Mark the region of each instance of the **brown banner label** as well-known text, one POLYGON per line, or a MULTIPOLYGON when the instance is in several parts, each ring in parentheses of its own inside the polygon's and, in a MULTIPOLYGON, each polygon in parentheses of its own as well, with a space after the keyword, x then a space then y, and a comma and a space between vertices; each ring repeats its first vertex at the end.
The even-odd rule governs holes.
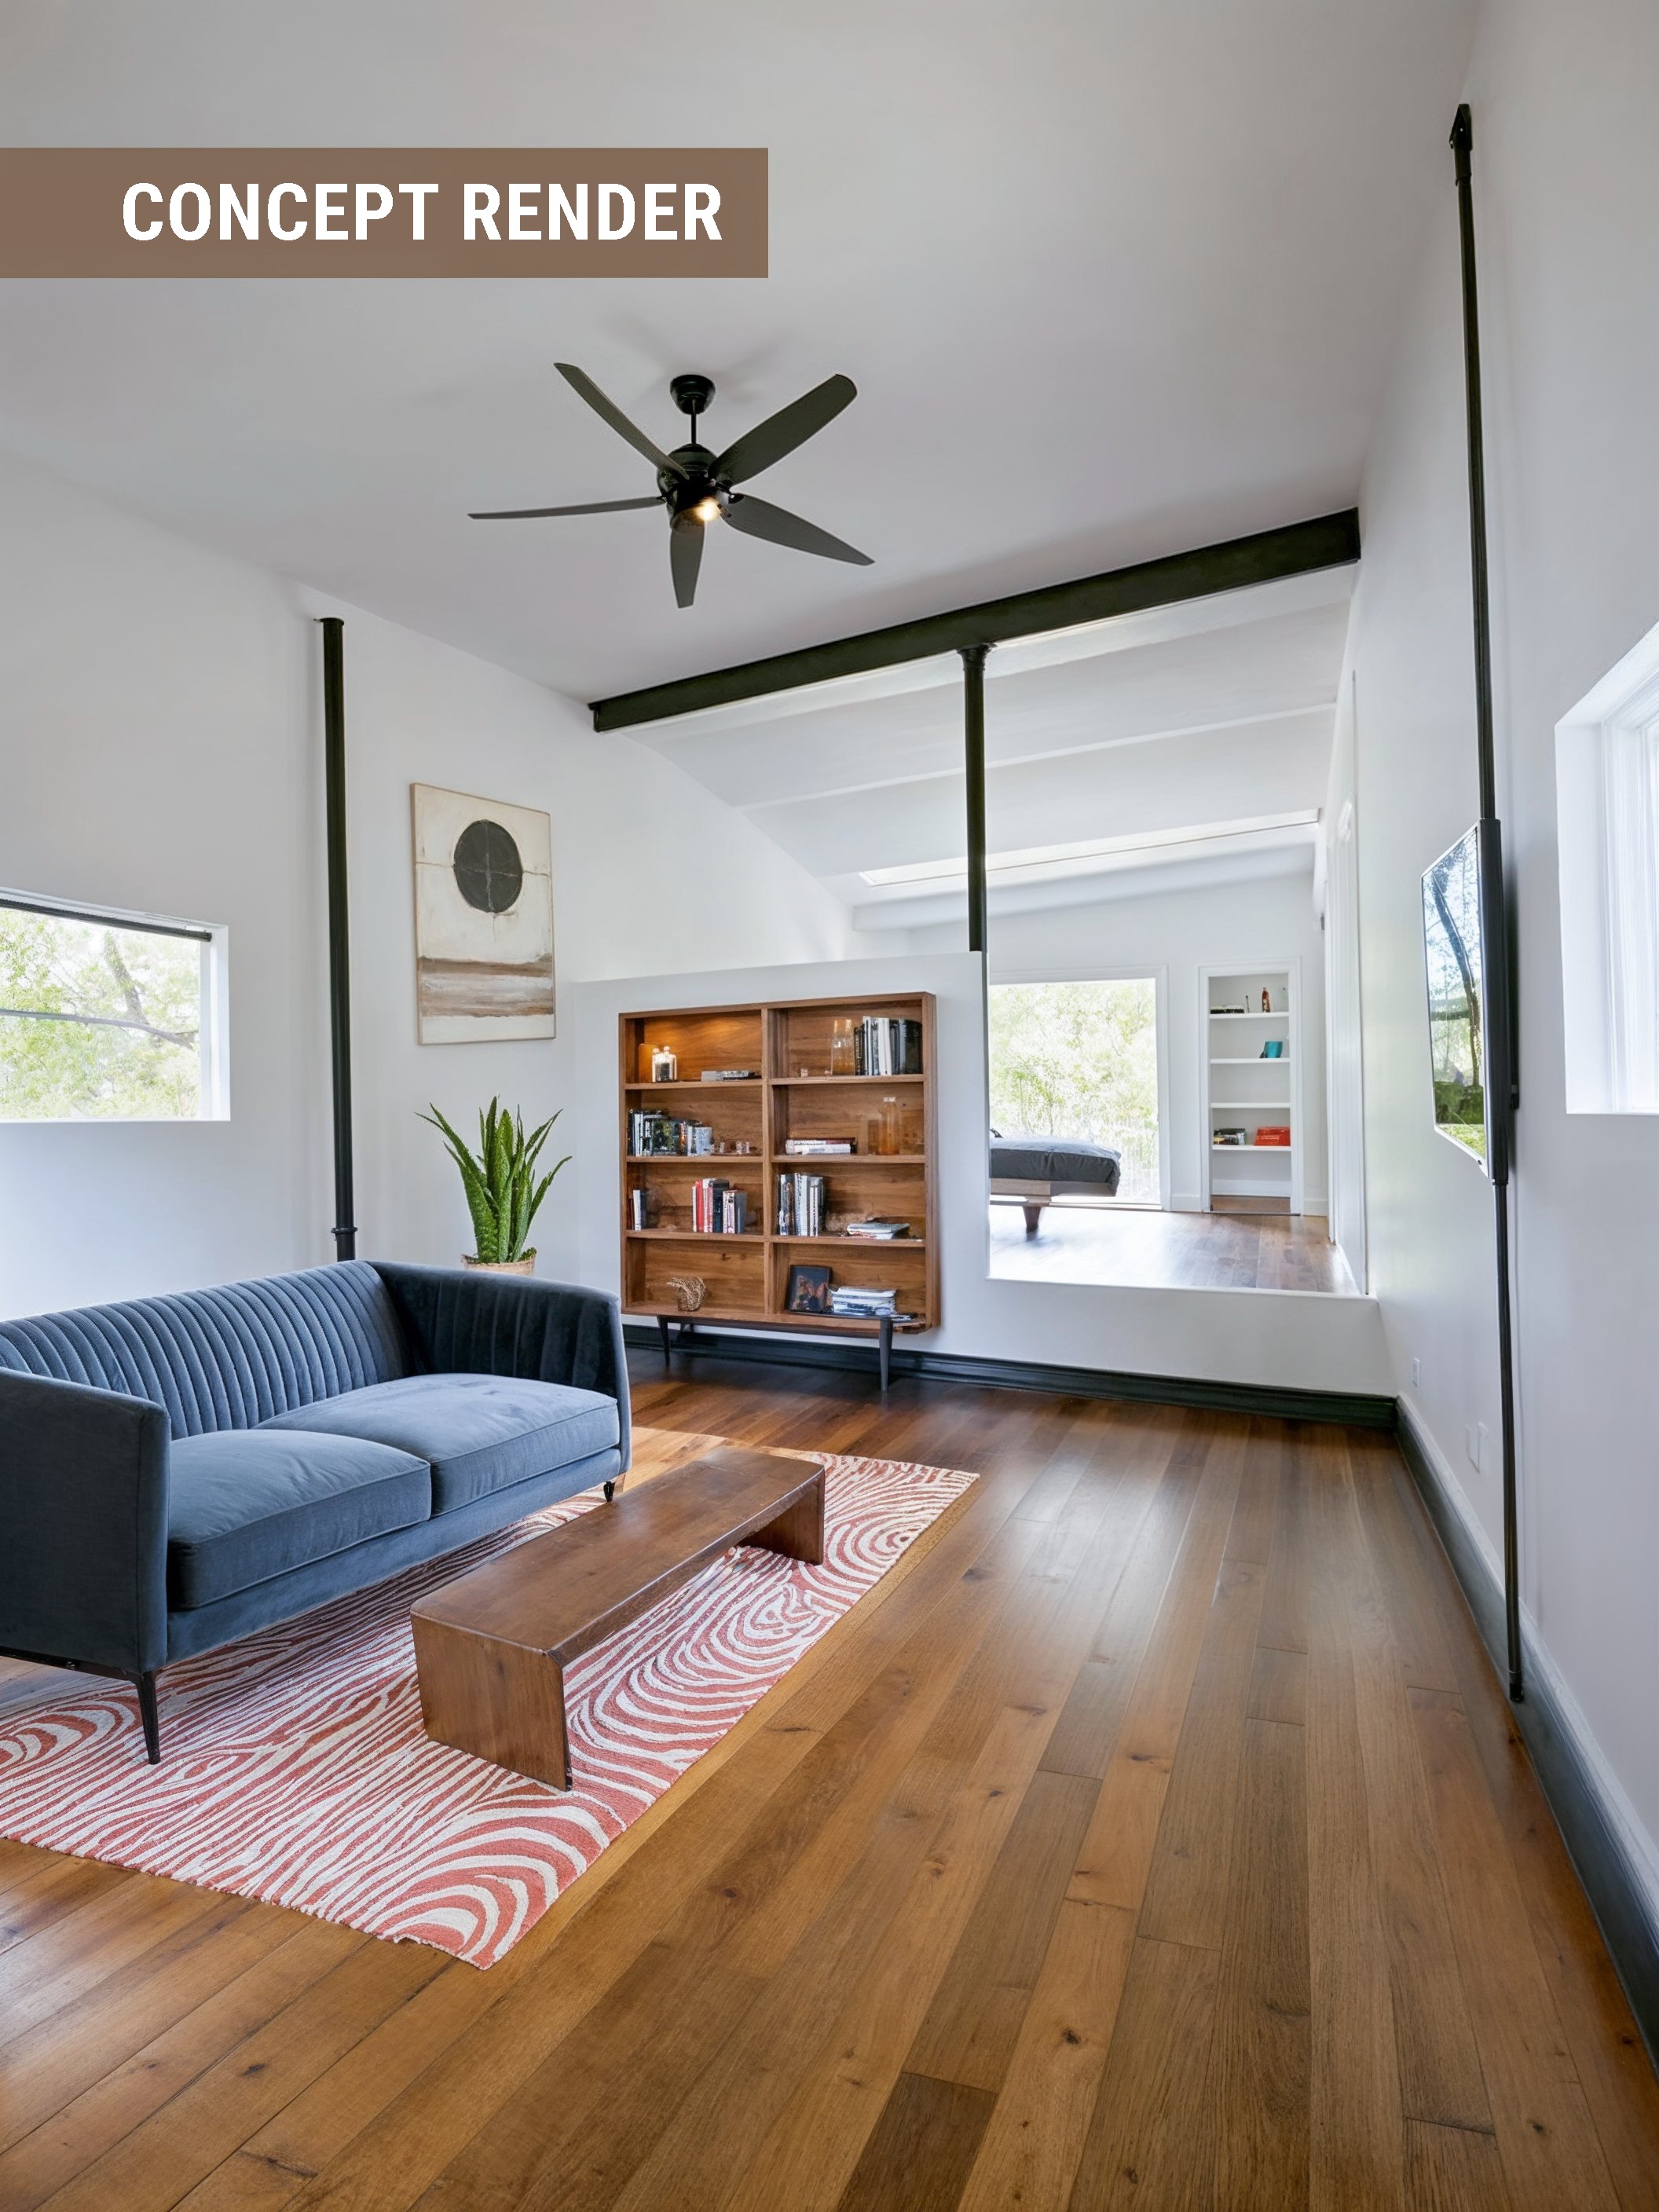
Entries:
POLYGON ((768 268, 768 155, 766 149, 0 149, 0 277, 563 276, 765 277, 768 268))

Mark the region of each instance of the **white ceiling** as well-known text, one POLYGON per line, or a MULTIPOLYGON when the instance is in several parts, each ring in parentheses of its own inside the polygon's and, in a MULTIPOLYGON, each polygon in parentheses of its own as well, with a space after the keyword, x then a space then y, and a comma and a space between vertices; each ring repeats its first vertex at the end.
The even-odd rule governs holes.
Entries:
MULTIPOLYGON (((846 0, 832 9, 740 0, 576 8, 541 0, 10 0, 0 15, 0 143, 120 144, 767 144, 772 155, 772 274, 763 283, 15 283, 0 323, 0 441, 179 527, 585 698, 1323 512, 1352 501, 1403 280, 1431 209, 1447 201, 1444 140, 1468 45, 1473 0, 846 0), (861 386, 851 410, 756 488, 865 547, 877 565, 853 570, 719 532, 694 610, 673 606, 660 520, 646 513, 513 526, 469 525, 465 509, 647 493, 649 472, 553 375, 555 358, 574 359, 659 436, 673 430, 666 376, 698 368, 720 386, 708 434, 718 444, 836 369, 861 386)), ((1030 712, 1062 726, 1073 709, 1060 677, 1030 712)), ((1237 674, 1271 697, 1273 655, 1237 674)), ((1148 712, 1164 680, 1154 656, 1143 670, 1148 712)), ((927 731, 902 732, 907 759, 927 757, 927 731)))
MULTIPOLYGON (((1340 568, 997 648, 987 664, 987 846, 994 857, 1081 842, 1110 848, 992 874, 993 900, 1005 910, 1311 866, 1312 820, 1325 796, 1353 572, 1340 568)), ((954 653, 889 672, 643 726, 633 732, 757 823, 872 927, 908 927, 951 918, 963 910, 963 890, 935 880, 871 884, 867 872, 960 861, 965 848, 961 665, 954 653)))

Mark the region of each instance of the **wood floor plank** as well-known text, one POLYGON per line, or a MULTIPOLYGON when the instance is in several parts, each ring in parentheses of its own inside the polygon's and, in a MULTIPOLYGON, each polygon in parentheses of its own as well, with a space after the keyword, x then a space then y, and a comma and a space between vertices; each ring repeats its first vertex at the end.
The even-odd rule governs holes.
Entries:
POLYGON ((1202 1488, 1194 1504, 1139 1669, 1069 1893, 1090 1901, 1140 1908, 1144 1898, 1170 1775, 1208 1624, 1242 1467, 1242 1429, 1237 1424, 1212 1436, 1202 1488))
POLYGON ((1353 1434, 1347 1440, 1347 1453, 1367 1553, 1386 1607, 1402 1674, 1408 1686, 1457 1691, 1459 1683, 1448 1634, 1448 1591, 1437 1586, 1427 1573, 1416 1535, 1407 1521, 1394 1477, 1400 1462, 1397 1447, 1387 1437, 1353 1434))
POLYGON ((1244 1729, 1229 1866, 1229 1887, 1219 1973, 1212 2092, 1216 2112, 1215 2199, 1228 2212, 1292 2212, 1308 2203, 1310 2187, 1311 1999, 1309 1959, 1305 1730, 1299 1724, 1251 1720, 1244 1729))
POLYGON ((1431 1808, 1410 1706, 1407 1673, 1395 1632, 1395 1616, 1383 1604, 1352 1484, 1353 1461, 1345 1444, 1338 1473, 1350 1480, 1328 1492, 1320 1518, 1324 1547, 1315 1552, 1314 1566, 1322 1590, 1343 1607, 1353 1680, 1355 1722, 1365 1780, 1371 1877, 1387 1952, 1402 2109, 1408 2118, 1474 2130, 1491 2127, 1492 2114, 1448 1916, 1431 1808))
MULTIPOLYGON (((326 1974, 363 1939, 323 1923, 302 1924, 283 1942, 52 2114, 0 2156, 0 2204, 8 2212, 25 2212, 58 2192, 79 2188, 95 2165, 215 2064, 279 2015, 294 1999, 326 1974)), ((275 1916, 294 1929, 289 1915, 275 1916)))
POLYGON ((1160 1940, 1218 1949, 1222 1941, 1237 1781, 1265 1577, 1265 1567, 1224 1555, 1194 1680, 1186 1705, 1152 1860, 1139 1923, 1141 1934, 1160 1940))
POLYGON ((1495 2137, 1491 2134, 1407 2120, 1405 2130, 1405 2169, 1407 2200, 1413 2212, 1512 2212, 1512 2204, 1495 2137))
POLYGON ((1218 1963, 1215 1952, 1137 1938, 1070 2201, 1071 2212, 1106 2212, 1133 2206, 1139 2212, 1200 2212, 1211 2204, 1214 2112, 1206 2093, 1214 2026, 1218 1963))
POLYGON ((1038 1771, 1027 1788, 1003 1849, 975 1906, 909 2052, 906 2064, 911 2072, 993 2093, 1000 2088, 1098 1795, 1099 1784, 1091 1778, 1038 1771))
POLYGON ((1259 1644, 1252 1662, 1248 1711, 1250 1719, 1279 1722, 1298 1726, 1305 1722, 1307 1660, 1304 1652, 1283 1650, 1273 1646, 1259 1644))
POLYGON ((1306 1529, 1312 1479, 1304 1456, 1310 1442, 1309 1431, 1280 1428, 1281 1479, 1278 1492, 1259 1640, 1265 1646, 1305 1653, 1307 1650, 1308 1567, 1306 1555, 1306 1529))
MULTIPOLYGON (((1309 1937, 1312 2008, 1310 2202, 1314 2212, 1393 2212, 1403 2201, 1402 2111, 1389 1960, 1371 1861, 1370 1811, 1358 1729, 1354 1659, 1342 1586, 1314 1571, 1305 1579, 1308 1668, 1305 1734, 1309 1817, 1309 1937)), ((1337 1556, 1352 1526, 1338 1437, 1316 1430, 1310 1434, 1305 1548, 1322 1560, 1337 1556)))
POLYGON ((3 2149, 116 2069, 295 1932, 285 1915, 255 1911, 244 1900, 210 1895, 205 1911, 12 2044, 5 2053, 0 2108, 0 2149, 3 2149))
POLYGON ((837 2212, 953 2212, 994 2101, 994 2094, 953 2081, 906 2072, 901 2075, 838 2204, 837 2212))
POLYGON ((1115 1753, 1124 1717, 1205 1477, 1212 1431, 1196 1419, 1171 1452, 1163 1480, 1128 1555, 1087 1658, 1078 1672, 1044 1753, 1045 1770, 1104 1778, 1115 1753))
POLYGON ((961 2212, 1028 2212, 1066 2203, 1088 2133, 1135 1941, 1133 1911, 1067 1899, 1061 1905, 1055 1929, 961 2201, 961 2212))
POLYGON ((1562 2203, 1595 2212, 1619 2202, 1583 2092, 1534 1949, 1527 1911, 1460 1700, 1432 1691, 1414 1691, 1411 1696, 1430 1789, 1452 1929, 1487 2081, 1499 2153, 1516 2207, 1562 2203))
POLYGON ((386 1945, 319 1923, 319 1934, 348 1942, 347 1953, 252 2033, 219 2053, 166 2104, 80 2171, 52 2198, 55 2212, 167 2212, 184 2192, 216 2167, 337 2054, 355 2043, 409 1991, 442 1970, 442 1962, 416 1947, 386 1945))

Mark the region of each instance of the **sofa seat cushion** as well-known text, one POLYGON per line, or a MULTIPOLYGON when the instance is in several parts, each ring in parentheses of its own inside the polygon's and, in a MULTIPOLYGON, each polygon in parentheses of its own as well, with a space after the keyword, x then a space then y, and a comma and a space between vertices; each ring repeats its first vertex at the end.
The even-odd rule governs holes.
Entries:
POLYGON ((488 1494, 616 1446, 619 1437, 618 1407, 615 1399, 593 1391, 505 1376, 469 1373, 435 1373, 374 1385, 283 1414, 264 1425, 264 1431, 319 1431, 367 1439, 417 1455, 431 1465, 434 1515, 441 1515, 488 1494))
POLYGON ((167 1581, 170 1607, 184 1611, 210 1602, 376 1537, 428 1520, 432 1511, 431 1470, 419 1455, 352 1437, 283 1433, 264 1428, 226 1431, 174 1441, 169 1457, 167 1581))

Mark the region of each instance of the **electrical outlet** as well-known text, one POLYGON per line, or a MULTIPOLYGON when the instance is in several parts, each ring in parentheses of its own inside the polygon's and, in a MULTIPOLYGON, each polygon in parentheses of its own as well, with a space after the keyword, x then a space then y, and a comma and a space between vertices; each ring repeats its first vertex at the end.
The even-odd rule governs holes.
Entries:
POLYGON ((1466 1455, 1473 1467, 1479 1472, 1481 1466, 1481 1443, 1486 1431, 1477 1425, 1465 1425, 1466 1455))
POLYGON ((1414 1356, 1411 1358, 1410 1368, 1411 1386, 1414 1389, 1420 1389, 1422 1379, 1422 1364, 1420 1358, 1414 1356))
POLYGON ((1484 1424, 1478 1424, 1476 1430, 1477 1463, 1484 1473, 1490 1470, 1495 1466, 1495 1455, 1493 1450, 1493 1440, 1490 1432, 1484 1424))

